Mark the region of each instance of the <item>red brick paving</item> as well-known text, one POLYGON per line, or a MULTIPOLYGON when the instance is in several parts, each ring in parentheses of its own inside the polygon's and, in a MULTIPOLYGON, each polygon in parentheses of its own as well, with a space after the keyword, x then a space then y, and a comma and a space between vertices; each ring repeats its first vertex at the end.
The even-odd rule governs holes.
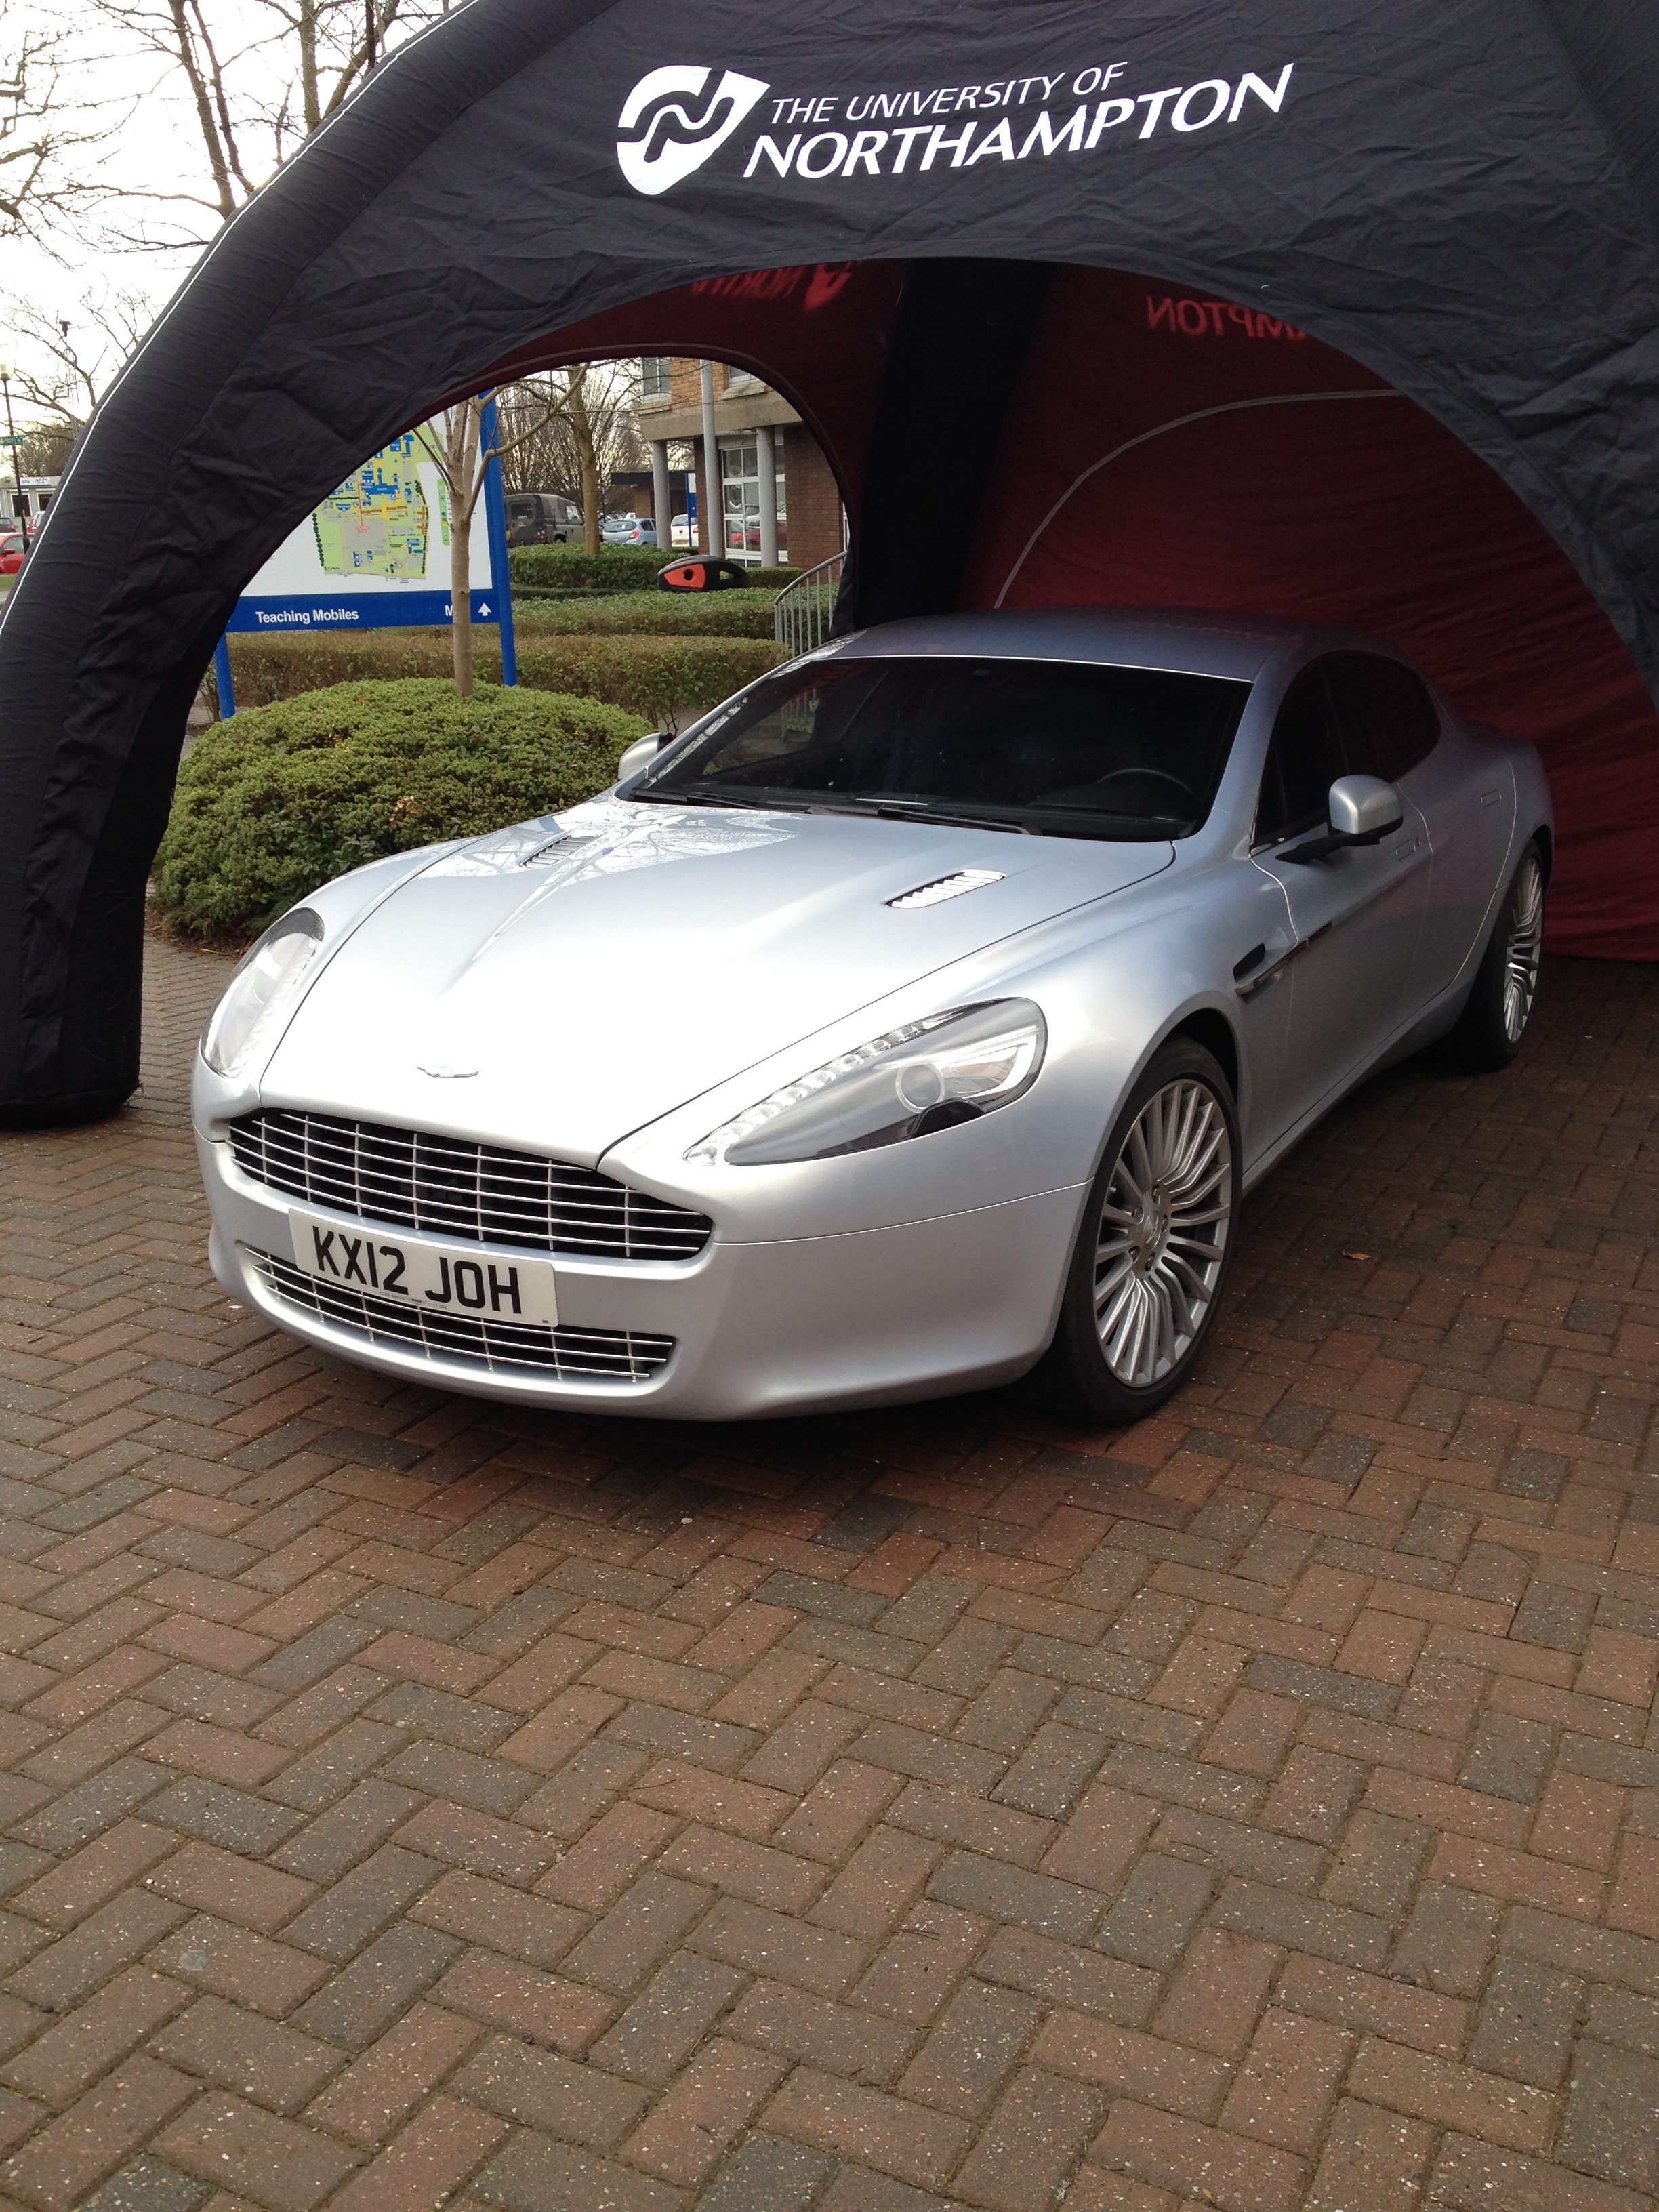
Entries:
POLYGON ((1515 1071, 1473 1083, 1408 1066, 1369 1086, 1252 1199, 1229 1307, 1199 1382, 1132 1433, 1063 1430, 1005 1393, 891 1413, 715 1430, 542 1416, 390 1385, 307 1351, 227 1302, 211 1281, 184 1097, 189 1046, 226 963, 152 943, 147 1090, 103 1127, 6 1139, 0 1320, 0 2212, 422 2212, 441 2203, 592 2212, 1077 2211, 1651 2212, 1659 2180, 1658 1259, 1659 979, 1639 969, 1553 963, 1535 1036, 1515 1071))

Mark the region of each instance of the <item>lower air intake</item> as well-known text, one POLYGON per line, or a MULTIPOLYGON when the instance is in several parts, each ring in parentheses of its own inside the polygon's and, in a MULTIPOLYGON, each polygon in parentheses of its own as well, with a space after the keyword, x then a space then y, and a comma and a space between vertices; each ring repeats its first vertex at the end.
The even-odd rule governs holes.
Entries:
POLYGON ((676 1340, 671 1337, 616 1330, 514 1324, 456 1315, 440 1315, 326 1282, 272 1255, 249 1249, 258 1274, 273 1297, 320 1320, 344 1335, 507 1376, 535 1375, 555 1380, 641 1383, 659 1373, 674 1353, 676 1340))

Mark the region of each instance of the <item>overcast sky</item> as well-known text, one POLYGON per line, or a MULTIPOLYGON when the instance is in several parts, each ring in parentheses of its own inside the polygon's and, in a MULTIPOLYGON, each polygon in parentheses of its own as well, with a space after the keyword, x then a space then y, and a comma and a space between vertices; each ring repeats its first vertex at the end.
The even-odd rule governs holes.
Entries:
MULTIPOLYGON (((73 65, 64 79, 82 104, 70 118, 81 126, 106 133, 100 143, 75 155, 82 173, 112 188, 112 198, 72 235, 0 240, 0 359, 46 369, 42 353, 15 331, 16 302, 30 301, 56 322, 67 318, 77 349, 95 354, 101 344, 85 303, 137 292, 158 313, 186 275, 217 227, 216 210, 189 202, 210 191, 205 158, 182 76, 136 37, 95 15, 85 0, 21 0, 31 27, 54 18, 64 25, 73 65)), ((209 0, 208 9, 239 106, 249 106, 279 87, 287 71, 256 53, 237 64, 233 52, 236 34, 262 31, 265 26, 243 0, 209 0)), ((260 178, 274 163, 270 133, 253 126, 242 133, 242 155, 250 175, 260 178)), ((19 15, 15 5, 9 22, 1 27, 15 43, 19 15)))
POLYGON ((108 131, 106 141, 72 157, 83 172, 131 194, 87 226, 91 236, 61 234, 43 244, 21 238, 0 241, 0 342, 10 362, 46 367, 39 352, 14 332, 15 303, 27 300, 55 320, 69 318, 73 339, 96 346, 82 304, 83 298, 140 291, 160 307, 185 274, 199 248, 163 252, 125 251, 95 234, 116 224, 131 236, 177 237, 192 228, 205 236, 210 217, 154 196, 159 191, 191 189, 202 163, 198 145, 191 140, 188 112, 166 83, 164 66, 156 57, 110 52, 109 41, 85 27, 74 79, 84 103, 74 118, 87 128, 108 131))

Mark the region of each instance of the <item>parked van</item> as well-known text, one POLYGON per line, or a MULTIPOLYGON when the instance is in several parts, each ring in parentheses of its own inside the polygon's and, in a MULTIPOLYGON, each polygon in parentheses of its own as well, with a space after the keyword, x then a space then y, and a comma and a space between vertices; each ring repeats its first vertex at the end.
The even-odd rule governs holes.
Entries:
POLYGON ((548 544, 580 543, 583 536, 583 516, 580 505, 556 493, 540 491, 507 494, 504 501, 508 546, 548 544))

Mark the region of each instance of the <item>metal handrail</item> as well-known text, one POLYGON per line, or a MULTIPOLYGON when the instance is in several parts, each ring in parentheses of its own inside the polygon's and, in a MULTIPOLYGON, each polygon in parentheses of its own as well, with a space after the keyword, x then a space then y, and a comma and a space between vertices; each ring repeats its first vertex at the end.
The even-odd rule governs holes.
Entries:
POLYGON ((816 649, 828 637, 847 552, 843 550, 805 571, 780 592, 774 603, 775 637, 793 656, 816 649))

